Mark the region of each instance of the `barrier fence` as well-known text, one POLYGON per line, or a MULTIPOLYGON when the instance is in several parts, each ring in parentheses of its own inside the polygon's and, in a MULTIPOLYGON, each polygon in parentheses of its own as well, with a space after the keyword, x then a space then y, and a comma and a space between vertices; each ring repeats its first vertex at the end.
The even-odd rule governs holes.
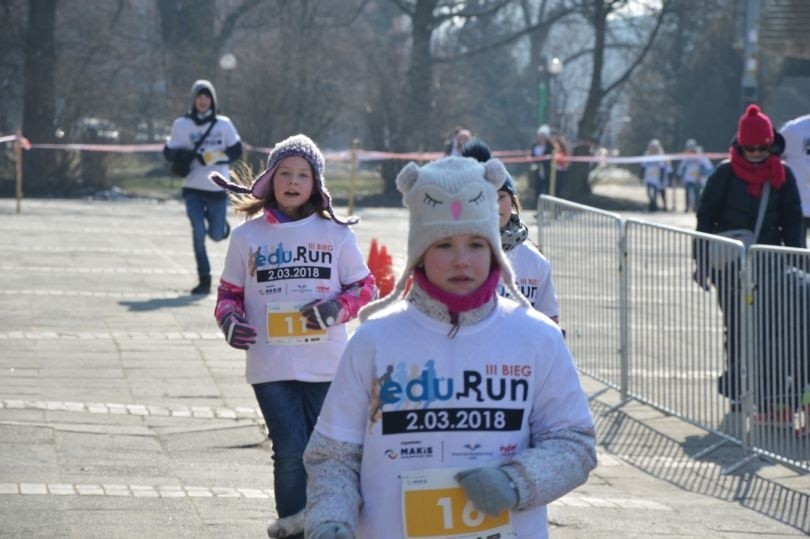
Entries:
POLYGON ((759 454, 810 471, 810 250, 754 245, 747 254, 741 243, 726 238, 620 216, 544 195, 538 198, 539 246, 553 264, 553 274, 561 309, 561 322, 580 371, 621 392, 621 406, 630 399, 647 404, 717 435, 721 440, 695 457, 700 457, 727 443, 738 443, 747 457, 723 470, 729 474, 759 454), (707 290, 694 281, 695 257, 707 265, 709 252, 725 252, 724 264, 707 273, 707 290))
MULTIPOLYGON (((58 151, 129 154, 160 154, 164 145, 159 143, 143 144, 55 143, 45 143, 31 142, 19 132, 15 135, 0 135, 0 144, 12 144, 15 167, 15 177, 18 214, 23 193, 23 183, 21 162, 23 151, 58 151)), ((359 164, 364 163, 394 160, 426 162, 444 156, 442 152, 389 152, 361 149, 358 142, 355 138, 351 149, 339 151, 324 151, 324 159, 331 162, 350 164, 351 168, 349 183, 349 212, 353 211, 355 187, 359 164)), ((566 154, 565 161, 572 163, 589 163, 598 166, 628 164, 638 164, 650 161, 694 159, 696 154, 683 153, 643 156, 609 156, 604 152, 596 155, 575 156, 566 154)), ((532 156, 530 150, 495 150, 491 154, 508 164, 536 164, 543 161, 551 161, 549 184, 551 195, 556 193, 557 154, 532 156)), ((269 147, 253 145, 243 141, 243 146, 246 151, 268 154, 273 150, 269 147)), ((712 159, 721 159, 728 156, 724 153, 704 153, 700 156, 712 159)))

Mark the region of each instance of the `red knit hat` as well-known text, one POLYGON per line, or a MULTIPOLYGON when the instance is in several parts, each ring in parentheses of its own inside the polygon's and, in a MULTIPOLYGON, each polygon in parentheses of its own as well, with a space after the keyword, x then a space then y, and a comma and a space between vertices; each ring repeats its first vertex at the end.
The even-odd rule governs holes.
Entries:
POLYGON ((742 146, 760 146, 772 144, 774 139, 774 132, 772 124, 768 116, 761 112, 760 108, 757 105, 753 104, 748 106, 745 112, 741 117, 739 121, 737 133, 737 142, 742 146))

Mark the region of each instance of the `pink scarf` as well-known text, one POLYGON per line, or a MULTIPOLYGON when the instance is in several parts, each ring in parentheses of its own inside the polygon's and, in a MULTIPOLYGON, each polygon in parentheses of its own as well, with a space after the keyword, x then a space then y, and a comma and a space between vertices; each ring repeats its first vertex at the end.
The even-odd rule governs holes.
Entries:
POLYGON ((497 286, 500 279, 500 267, 493 265, 489 275, 482 285, 477 290, 465 295, 452 294, 443 290, 428 280, 423 268, 415 268, 413 274, 416 282, 428 296, 440 302, 446 306, 450 315, 451 321, 455 326, 458 322, 458 314, 474 309, 483 305, 495 295, 497 286))

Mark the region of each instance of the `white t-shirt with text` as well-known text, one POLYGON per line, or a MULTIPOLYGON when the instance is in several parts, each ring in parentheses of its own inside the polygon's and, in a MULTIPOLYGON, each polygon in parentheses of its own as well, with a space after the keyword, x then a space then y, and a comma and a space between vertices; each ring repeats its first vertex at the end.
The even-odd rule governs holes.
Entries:
MULTIPOLYGON (((453 338, 448 337, 449 326, 428 316, 406 301, 399 302, 361 325, 352 336, 315 427, 323 435, 339 441, 363 445, 360 478, 363 501, 358 526, 358 537, 403 538, 403 513, 400 475, 404 472, 442 468, 470 468, 501 463, 528 448, 532 434, 572 428, 589 429, 592 424, 589 408, 570 354, 557 327, 543 315, 500 297, 497 306, 485 320, 470 326, 462 326, 453 338)), ((538 539, 548 537, 546 506, 512 512, 514 530, 521 539, 538 539)))
MULTIPOLYGON (((207 191, 223 191, 220 187, 212 182, 208 176, 213 172, 217 172, 227 178, 229 173, 228 159, 224 152, 226 148, 230 147, 241 140, 230 118, 218 114, 216 122, 196 152, 201 155, 208 152, 209 158, 214 160, 208 165, 204 165, 196 159, 191 162, 191 168, 189 173, 184 179, 183 187, 207 191)), ((170 149, 181 149, 192 150, 208 129, 211 123, 198 125, 190 118, 185 115, 174 120, 167 145, 170 149)))
POLYGON ((314 300, 332 299, 342 292, 342 285, 356 282, 366 277, 369 272, 352 229, 314 214, 301 220, 285 223, 271 223, 262 215, 233 228, 221 279, 243 288, 246 318, 257 330, 256 342, 246 351, 246 380, 251 384, 285 380, 323 382, 331 380, 347 341, 347 331, 344 324, 328 327, 326 335, 311 339, 303 328, 303 321, 298 312, 299 307, 314 300))

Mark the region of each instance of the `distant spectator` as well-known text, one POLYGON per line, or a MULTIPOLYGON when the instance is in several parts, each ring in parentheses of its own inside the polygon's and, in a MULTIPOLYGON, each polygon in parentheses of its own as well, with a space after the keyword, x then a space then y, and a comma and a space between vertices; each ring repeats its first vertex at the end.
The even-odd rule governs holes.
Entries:
POLYGON ((785 140, 785 151, 782 157, 794 174, 800 195, 803 215, 802 235, 805 239, 810 228, 810 115, 805 115, 794 119, 785 124, 780 131, 785 140))
POLYGON ((685 196, 685 207, 684 212, 696 211, 700 193, 701 185, 700 181, 703 171, 703 159, 698 155, 697 150, 698 146, 695 139, 690 138, 686 141, 684 153, 690 154, 690 157, 682 159, 679 163, 677 169, 677 175, 681 184, 684 186, 685 196))
MULTIPOLYGON (((554 151, 551 139, 551 129, 547 124, 543 124, 537 130, 531 150, 531 157, 550 157, 554 151)), ((551 158, 533 163, 532 168, 534 175, 534 185, 535 197, 549 193, 549 189, 551 158)))
POLYGON ((462 148, 466 142, 473 138, 473 134, 470 130, 456 126, 451 136, 445 151, 445 155, 457 156, 461 155, 462 148))
MULTIPOLYGON (((701 193, 707 182, 709 177, 713 172, 715 168, 712 162, 708 157, 704 155, 704 150, 702 146, 698 145, 696 149, 697 154, 700 156, 701 165, 700 188, 701 193)), ((699 202, 699 196, 698 199, 699 202)))
POLYGON ((570 162, 569 158, 570 154, 569 146, 567 141, 562 134, 552 138, 552 145, 554 152, 555 173, 556 177, 554 193, 554 196, 565 199, 568 194, 568 187, 566 183, 566 175, 570 162))
MULTIPOLYGON (((658 160, 645 161, 641 164, 642 174, 642 178, 647 190, 649 202, 649 211, 654 212, 658 210, 657 198, 661 198, 662 206, 664 211, 668 210, 666 190, 669 185, 669 178, 672 173, 672 168, 669 161, 662 159, 658 160)), ((648 144, 645 152, 645 156, 663 155, 665 153, 663 147, 658 139, 651 139, 648 144)))

